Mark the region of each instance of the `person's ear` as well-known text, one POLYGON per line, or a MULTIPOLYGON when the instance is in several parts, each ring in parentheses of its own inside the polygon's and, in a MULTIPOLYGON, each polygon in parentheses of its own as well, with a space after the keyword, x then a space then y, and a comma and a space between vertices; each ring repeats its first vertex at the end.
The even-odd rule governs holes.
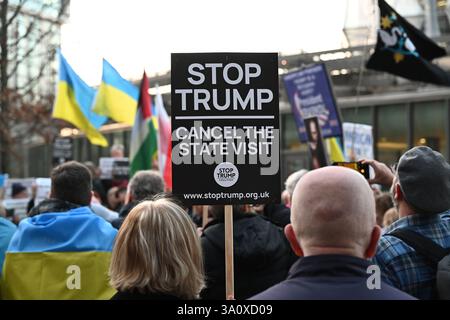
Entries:
POLYGON ((404 196, 399 183, 396 183, 394 187, 394 198, 396 201, 400 201, 404 199, 404 196))
POLYGON ((303 250, 300 245, 295 234, 292 224, 289 224, 285 226, 284 231, 286 237, 289 242, 292 249, 295 254, 300 257, 304 256, 303 250))
POLYGON ((128 189, 127 191, 124 202, 125 205, 133 201, 131 194, 131 193, 128 189))
POLYGON ((381 228, 377 225, 375 225, 372 231, 369 245, 366 249, 365 254, 364 252, 364 257, 367 259, 373 258, 375 256, 377 249, 378 242, 380 238, 381 234, 381 228))

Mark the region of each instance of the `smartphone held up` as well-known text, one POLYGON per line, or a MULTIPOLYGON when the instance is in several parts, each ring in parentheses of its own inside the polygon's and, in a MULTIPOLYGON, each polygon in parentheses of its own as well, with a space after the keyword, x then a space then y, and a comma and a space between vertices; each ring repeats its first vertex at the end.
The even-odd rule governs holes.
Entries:
POLYGON ((349 168, 357 171, 360 173, 368 180, 370 179, 370 171, 369 164, 367 163, 363 163, 360 161, 358 162, 335 162, 331 165, 338 166, 340 166, 349 168))

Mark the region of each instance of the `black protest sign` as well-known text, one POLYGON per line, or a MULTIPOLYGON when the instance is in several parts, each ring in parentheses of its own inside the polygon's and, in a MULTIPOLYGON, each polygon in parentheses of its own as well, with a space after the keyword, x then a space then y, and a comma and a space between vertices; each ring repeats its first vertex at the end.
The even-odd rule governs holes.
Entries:
POLYGON ((112 171, 112 179, 115 180, 125 180, 129 179, 130 167, 129 160, 127 159, 116 159, 113 164, 112 171))
POLYGON ((73 143, 72 138, 64 137, 57 137, 54 142, 53 145, 53 158, 52 162, 54 166, 61 164, 68 161, 73 160, 73 143))
POLYGON ((274 202, 280 202, 279 107, 278 57, 276 53, 181 53, 172 55, 171 77, 172 93, 172 163, 173 193, 189 204, 250 204, 274 202))

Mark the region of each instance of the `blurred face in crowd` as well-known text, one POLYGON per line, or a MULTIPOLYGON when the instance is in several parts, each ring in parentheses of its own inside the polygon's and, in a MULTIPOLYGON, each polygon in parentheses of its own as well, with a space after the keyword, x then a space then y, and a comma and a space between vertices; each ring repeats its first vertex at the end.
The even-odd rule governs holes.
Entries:
POLYGON ((27 190, 26 189, 20 192, 15 195, 14 195, 13 199, 25 199, 29 198, 29 195, 27 190))
POLYGON ((285 233, 295 253, 300 256, 306 256, 324 254, 338 254, 349 255, 364 258, 371 258, 375 253, 381 230, 376 224, 375 203, 372 191, 366 180, 357 172, 348 168, 336 167, 327 167, 314 170, 304 175, 295 188, 291 208, 291 224, 286 226, 285 233))
POLYGON ((318 140, 318 132, 316 124, 314 121, 311 121, 309 122, 311 135, 312 141, 317 142, 318 140))
POLYGON ((112 187, 112 188, 108 190, 107 197, 108 204, 110 208, 114 208, 120 203, 118 198, 116 197, 118 189, 118 187, 112 187))

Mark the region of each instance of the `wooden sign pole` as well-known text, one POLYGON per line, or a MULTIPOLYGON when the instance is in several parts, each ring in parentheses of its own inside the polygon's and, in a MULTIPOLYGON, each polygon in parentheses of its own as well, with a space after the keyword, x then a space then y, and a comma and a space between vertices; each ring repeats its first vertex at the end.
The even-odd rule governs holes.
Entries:
POLYGON ((234 299, 234 267, 233 244, 233 205, 225 205, 225 259, 226 281, 226 300, 234 299))
POLYGON ((203 205, 202 208, 202 227, 204 228, 208 222, 209 216, 208 211, 208 207, 207 205, 203 205))

